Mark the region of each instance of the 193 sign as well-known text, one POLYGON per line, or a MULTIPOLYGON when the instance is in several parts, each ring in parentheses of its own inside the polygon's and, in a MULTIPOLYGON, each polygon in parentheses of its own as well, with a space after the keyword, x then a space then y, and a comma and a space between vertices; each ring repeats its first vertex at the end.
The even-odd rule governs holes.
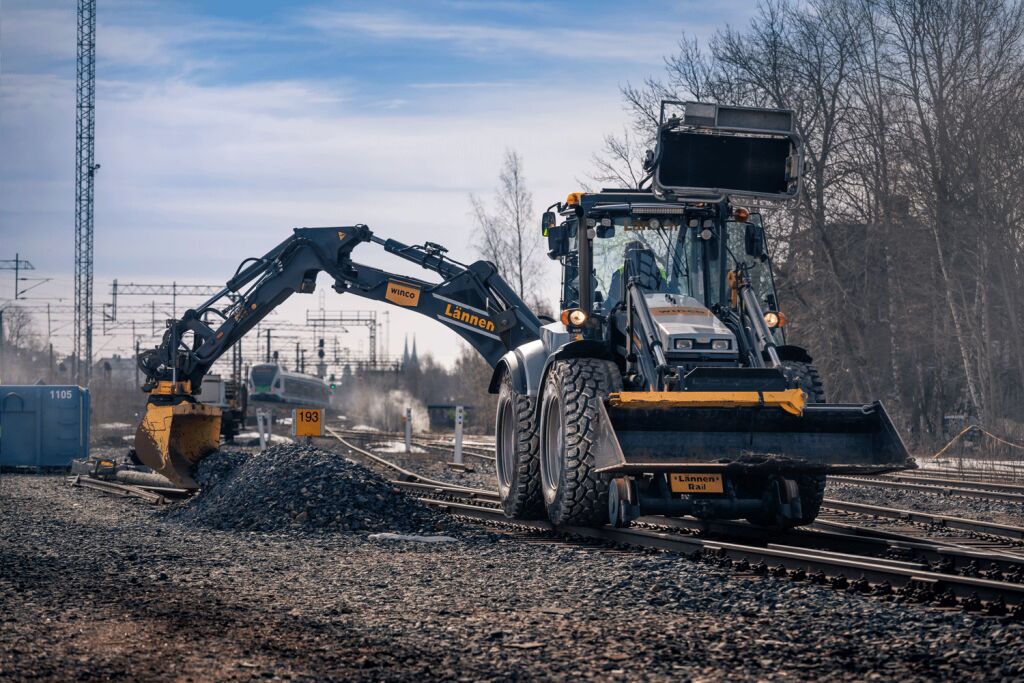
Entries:
POLYGON ((321 437, 323 434, 323 421, 324 413, 323 409, 305 408, 298 408, 293 411, 293 429, 295 437, 321 437))

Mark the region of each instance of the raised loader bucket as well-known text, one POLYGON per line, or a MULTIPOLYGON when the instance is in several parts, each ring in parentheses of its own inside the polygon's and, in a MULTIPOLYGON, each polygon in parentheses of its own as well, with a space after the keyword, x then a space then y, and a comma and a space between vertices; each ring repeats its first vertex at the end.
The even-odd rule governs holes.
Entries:
POLYGON ((639 393, 613 395, 603 408, 599 430, 598 471, 616 474, 637 474, 669 471, 742 472, 878 473, 916 467, 882 405, 812 404, 788 400, 787 392, 764 392, 746 400, 707 399, 680 393, 646 395, 639 393))
POLYGON ((149 404, 135 437, 135 448, 137 456, 144 464, 163 475, 180 487, 192 489, 199 488, 191 473, 194 464, 219 447, 221 423, 221 413, 218 408, 200 403, 182 401, 171 405, 149 404))

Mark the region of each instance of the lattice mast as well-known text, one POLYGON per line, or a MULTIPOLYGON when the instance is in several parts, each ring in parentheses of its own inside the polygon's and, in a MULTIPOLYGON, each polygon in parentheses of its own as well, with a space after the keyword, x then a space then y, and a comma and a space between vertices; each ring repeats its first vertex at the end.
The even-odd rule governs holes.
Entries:
POLYGON ((96 0, 78 0, 76 104, 76 162, 75 181, 76 185, 75 232, 74 347, 74 361, 76 365, 76 381, 83 386, 88 386, 92 369, 93 282, 93 225, 94 177, 99 165, 94 163, 96 28, 96 0))

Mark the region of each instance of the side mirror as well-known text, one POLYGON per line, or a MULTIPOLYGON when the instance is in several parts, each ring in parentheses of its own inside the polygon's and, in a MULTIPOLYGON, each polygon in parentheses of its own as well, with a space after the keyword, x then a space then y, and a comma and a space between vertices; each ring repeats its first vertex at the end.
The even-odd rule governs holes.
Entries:
POLYGON ((556 226, 553 225, 545 230, 548 242, 548 256, 552 259, 557 259, 569 253, 569 231, 566 225, 556 226))
POLYGON ((542 216, 542 235, 546 237, 548 236, 551 229, 556 227, 557 217, 555 213, 551 211, 546 211, 542 216))
POLYGON ((751 223, 745 223, 744 243, 745 251, 748 256, 755 257, 760 259, 767 255, 766 241, 764 231, 762 226, 751 223))
POLYGON ((552 259, 557 259, 569 253, 569 241, 570 233, 569 226, 564 223, 561 226, 557 225, 557 215, 551 211, 546 211, 542 217, 542 230, 548 241, 548 256, 552 259))

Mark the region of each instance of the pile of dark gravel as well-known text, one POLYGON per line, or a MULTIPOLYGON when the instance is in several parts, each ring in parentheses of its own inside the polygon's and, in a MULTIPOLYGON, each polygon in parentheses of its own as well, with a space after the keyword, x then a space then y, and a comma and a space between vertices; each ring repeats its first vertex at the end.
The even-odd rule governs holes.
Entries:
POLYGON ((187 525, 229 530, 273 531, 287 529, 303 532, 393 532, 423 534, 452 531, 450 518, 432 510, 405 494, 376 473, 335 453, 295 444, 282 444, 254 454, 225 450, 212 454, 199 463, 194 476, 201 487, 198 495, 166 511, 169 518, 187 525))

